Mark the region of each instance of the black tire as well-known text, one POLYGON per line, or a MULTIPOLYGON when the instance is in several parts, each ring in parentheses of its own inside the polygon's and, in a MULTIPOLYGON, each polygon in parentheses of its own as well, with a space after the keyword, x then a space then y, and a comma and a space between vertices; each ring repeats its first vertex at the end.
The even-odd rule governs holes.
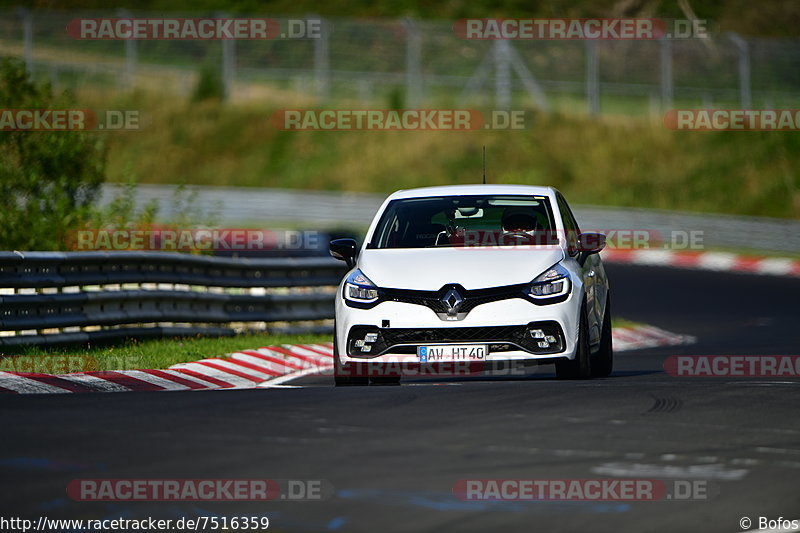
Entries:
MULTIPOLYGON (((334 383, 336 387, 345 386, 359 386, 368 385, 369 381, 368 377, 352 376, 352 366, 342 364, 339 358, 338 346, 336 334, 334 333, 333 349, 334 361, 334 383)), ((334 323, 334 332, 336 327, 334 323)))
POLYGON ((589 344, 588 339, 588 321, 586 311, 585 302, 581 307, 576 355, 574 359, 558 362, 556 364, 556 375, 558 379, 587 379, 591 377, 591 361, 589 344))
POLYGON ((601 334, 600 345, 598 350, 595 354, 591 365, 592 377, 608 377, 613 372, 613 352, 612 329, 611 323, 612 319, 610 294, 607 298, 601 334))

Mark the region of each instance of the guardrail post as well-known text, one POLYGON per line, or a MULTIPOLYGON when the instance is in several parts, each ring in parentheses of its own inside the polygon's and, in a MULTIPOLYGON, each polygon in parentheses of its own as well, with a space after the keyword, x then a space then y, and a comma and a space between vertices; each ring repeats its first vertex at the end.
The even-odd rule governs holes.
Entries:
POLYGON ((497 110, 504 110, 510 108, 511 100, 511 79, 510 68, 511 68, 507 41, 497 39, 494 44, 495 78, 495 106, 497 110))
POLYGON ((323 103, 327 101, 329 96, 330 75, 329 38, 330 34, 328 21, 319 17, 313 16, 312 18, 320 20, 320 36, 314 40, 314 62, 315 94, 317 103, 323 103))
POLYGON ((750 54, 749 45, 746 40, 735 33, 730 33, 728 37, 732 40, 738 51, 738 66, 739 80, 740 104, 742 109, 750 109, 752 104, 750 78, 751 78, 750 59, 750 54))
POLYGON ((422 96, 421 55, 421 51, 422 41, 420 32, 418 27, 413 19, 408 18, 403 21, 405 26, 407 39, 406 46, 406 107, 413 108, 419 106, 422 96))
POLYGON ((233 95, 233 88, 235 80, 236 57, 235 40, 231 39, 222 39, 222 73, 224 93, 224 99, 227 101, 231 99, 233 95))
POLYGON ((672 44, 669 39, 662 37, 660 40, 660 66, 661 74, 660 78, 661 86, 661 102, 663 111, 669 109, 673 106, 673 83, 672 60, 672 44))
POLYGON ((32 50, 33 44, 33 19, 31 11, 26 8, 18 8, 17 11, 18 16, 22 19, 23 35, 23 56, 28 76, 31 77, 33 73, 33 54, 32 50))
POLYGON ((590 39, 586 41, 586 92, 588 113, 594 117, 600 113, 600 98, 599 75, 599 61, 596 41, 590 39))
MULTIPOLYGON (((135 39, 132 36, 125 40, 125 67, 122 79, 123 90, 128 91, 133 89, 136 68, 137 56, 137 44, 135 39)), ((125 9, 118 10, 118 15, 122 18, 132 18, 131 12, 125 9)))

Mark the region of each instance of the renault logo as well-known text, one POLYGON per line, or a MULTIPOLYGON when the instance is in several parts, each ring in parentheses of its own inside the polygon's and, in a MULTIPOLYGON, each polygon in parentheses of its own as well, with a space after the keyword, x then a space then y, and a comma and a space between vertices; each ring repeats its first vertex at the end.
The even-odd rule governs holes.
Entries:
POLYGON ((444 304, 447 310, 448 315, 456 315, 459 307, 463 303, 463 299, 455 288, 451 288, 451 289, 447 291, 440 301, 444 304))

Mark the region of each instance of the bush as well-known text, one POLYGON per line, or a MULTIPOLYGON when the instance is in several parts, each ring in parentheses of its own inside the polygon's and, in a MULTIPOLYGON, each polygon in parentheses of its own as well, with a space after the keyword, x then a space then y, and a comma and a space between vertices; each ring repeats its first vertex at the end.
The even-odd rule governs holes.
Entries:
MULTIPOLYGON (((64 248, 66 231, 84 223, 90 216, 92 205, 96 199, 105 174, 106 148, 97 133, 70 131, 36 132, 14 131, 0 131, 0 249, 48 250, 64 248)), ((71 107, 72 102, 68 95, 54 96, 49 84, 37 84, 30 81, 23 62, 15 59, 0 60, 0 109, 62 109, 71 107)))
POLYGON ((208 100, 215 100, 220 101, 224 99, 224 83, 219 69, 211 65, 206 65, 199 73, 198 81, 192 96, 192 102, 198 102, 208 100))

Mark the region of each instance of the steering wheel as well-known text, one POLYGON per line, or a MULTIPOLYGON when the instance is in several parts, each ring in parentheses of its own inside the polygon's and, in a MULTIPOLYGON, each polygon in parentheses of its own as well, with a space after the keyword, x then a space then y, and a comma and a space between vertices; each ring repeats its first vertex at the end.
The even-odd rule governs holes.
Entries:
MULTIPOLYGON (((518 240, 523 240, 528 241, 528 243, 532 242, 534 238, 531 232, 524 230, 504 230, 503 234, 502 236, 504 240, 509 236, 518 240)), ((519 244, 518 242, 514 244, 519 244)))

